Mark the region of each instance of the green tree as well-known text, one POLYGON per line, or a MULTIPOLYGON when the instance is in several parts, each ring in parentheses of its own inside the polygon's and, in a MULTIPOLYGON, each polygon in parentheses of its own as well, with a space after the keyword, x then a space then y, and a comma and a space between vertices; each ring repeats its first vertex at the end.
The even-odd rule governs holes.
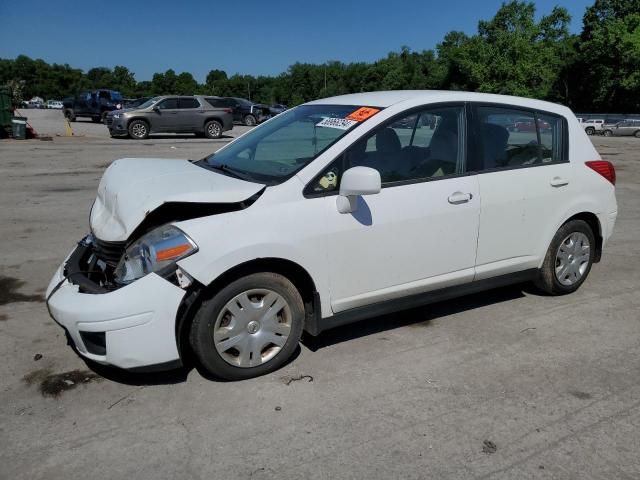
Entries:
POLYGON ((576 86, 574 102, 578 108, 587 109, 592 108, 598 111, 637 112, 640 107, 640 0, 596 0, 593 6, 588 8, 583 18, 583 28, 578 45, 578 61, 574 71, 576 86))

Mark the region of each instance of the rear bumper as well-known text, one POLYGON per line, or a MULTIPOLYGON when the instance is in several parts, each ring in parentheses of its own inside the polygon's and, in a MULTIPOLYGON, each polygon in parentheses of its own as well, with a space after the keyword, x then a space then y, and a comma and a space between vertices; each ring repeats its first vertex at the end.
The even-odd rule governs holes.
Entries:
POLYGON ((126 286, 110 292, 99 294, 81 293, 79 287, 64 279, 64 264, 58 268, 47 290, 47 305, 52 318, 67 331, 77 350, 81 355, 96 362, 127 369, 146 367, 161 364, 176 365, 180 360, 176 339, 175 328, 176 316, 185 291, 155 274, 150 274, 126 286), (104 351, 100 351, 91 341, 96 338, 104 340, 104 351))
POLYGON ((601 233, 603 241, 603 248, 611 236, 613 232, 615 225, 617 217, 617 211, 612 211, 614 212, 605 213, 597 215, 600 223, 601 229, 601 233))

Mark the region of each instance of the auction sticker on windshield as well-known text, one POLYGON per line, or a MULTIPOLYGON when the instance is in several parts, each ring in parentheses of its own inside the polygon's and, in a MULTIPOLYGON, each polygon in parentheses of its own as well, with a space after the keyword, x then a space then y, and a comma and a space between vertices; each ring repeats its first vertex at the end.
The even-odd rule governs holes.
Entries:
POLYGON ((343 118, 335 118, 329 117, 324 119, 315 125, 318 127, 334 128, 336 129, 347 130, 359 122, 355 120, 351 120, 343 118))
POLYGON ((361 107, 346 117, 347 120, 363 121, 369 118, 379 112, 380 110, 375 108, 367 107, 361 107))

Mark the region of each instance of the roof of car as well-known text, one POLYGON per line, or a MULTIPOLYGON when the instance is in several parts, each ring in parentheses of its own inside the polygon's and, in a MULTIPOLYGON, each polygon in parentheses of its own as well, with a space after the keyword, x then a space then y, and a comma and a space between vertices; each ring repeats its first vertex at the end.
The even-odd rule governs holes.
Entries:
POLYGON ((502 103, 543 109, 565 113, 569 112, 567 108, 554 103, 522 97, 462 91, 422 90, 397 90, 395 91, 387 91, 367 92, 343 95, 307 102, 312 104, 359 105, 381 107, 385 108, 403 102, 413 100, 421 100, 427 103, 455 101, 471 101, 491 103, 502 103))

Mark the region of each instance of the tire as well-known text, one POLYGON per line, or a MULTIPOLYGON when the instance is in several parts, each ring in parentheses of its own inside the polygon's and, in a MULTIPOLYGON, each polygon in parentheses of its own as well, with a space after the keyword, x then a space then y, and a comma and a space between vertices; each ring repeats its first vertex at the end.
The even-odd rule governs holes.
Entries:
POLYGON ((605 130, 603 133, 604 136, 607 137, 612 137, 613 135, 612 131, 608 130, 605 130))
POLYGON ((65 109, 64 114, 65 118, 69 121, 71 122, 75 122, 76 118, 74 111, 71 109, 65 109))
POLYGON ((593 135, 595 133, 595 129, 592 127, 587 127, 585 130, 585 131, 587 134, 588 135, 593 135))
POLYGON ((278 369, 292 356, 297 347, 302 333, 305 314, 302 298, 296 288, 286 277, 275 273, 264 272, 249 275, 234 281, 209 298, 203 301, 192 322, 189 335, 190 344, 195 356, 206 371, 215 377, 227 380, 241 380, 260 376, 278 369), (279 308, 268 321, 264 320, 276 303, 279 308), (274 299, 272 306, 265 308, 265 298, 269 304, 274 299), (269 343, 272 339, 278 343, 269 343))
POLYGON ((102 123, 106 125, 106 119, 109 112, 107 111, 106 111, 102 113, 101 118, 101 123, 102 123))
POLYGON ((249 114, 244 117, 243 122, 245 126, 255 126, 257 123, 256 117, 254 115, 250 114, 249 114))
POLYGON ((221 137, 222 133, 222 125, 217 120, 212 120, 205 123, 204 128, 204 134, 207 138, 212 139, 216 139, 221 137))
POLYGON ((134 120, 129 123, 128 127, 128 131, 131 138, 138 140, 146 139, 149 134, 149 127, 148 123, 143 120, 134 120))
POLYGON ((635 132, 634 131, 634 135, 636 138, 640 138, 640 130, 639 130, 635 132))
POLYGON ((556 233, 546 254, 536 285, 545 292, 551 295, 562 295, 575 292, 586 279, 592 267, 595 256, 596 243, 594 234, 589 224, 582 220, 571 220, 563 225, 556 233))

